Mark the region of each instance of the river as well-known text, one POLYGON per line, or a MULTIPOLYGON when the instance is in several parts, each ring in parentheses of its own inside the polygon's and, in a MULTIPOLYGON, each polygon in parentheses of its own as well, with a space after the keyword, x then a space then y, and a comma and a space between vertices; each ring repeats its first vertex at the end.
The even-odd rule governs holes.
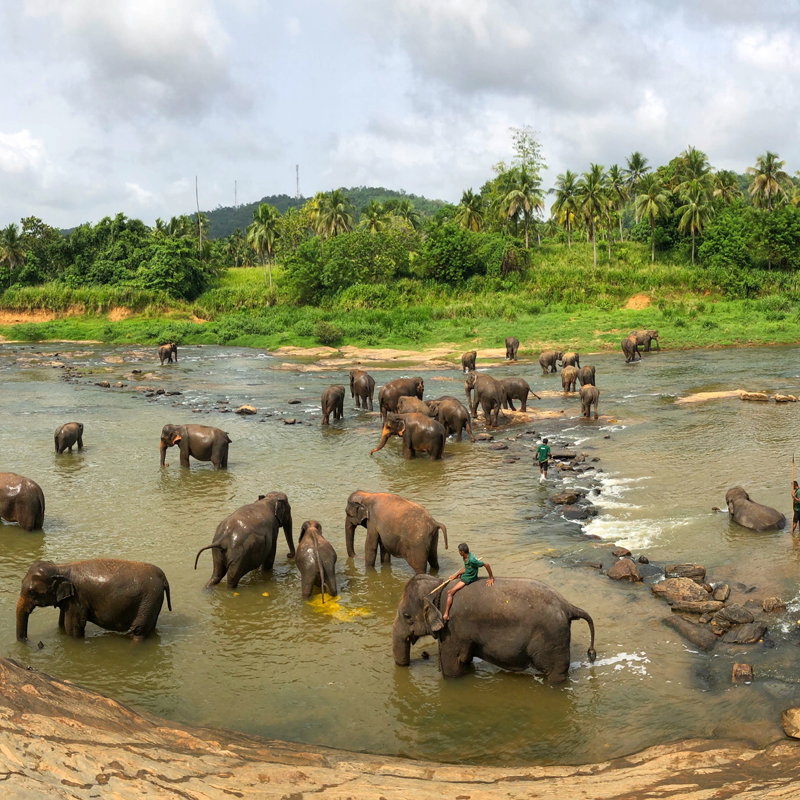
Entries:
MULTIPOLYGON (((495 440, 533 428, 598 457, 601 514, 587 524, 564 521, 545 500, 560 487, 590 486, 587 476, 556 475, 543 487, 522 439, 503 452, 449 440, 444 461, 402 460, 398 439, 370 458, 379 437, 378 416, 356 411, 347 393, 344 422, 319 426, 318 398, 325 385, 347 382, 347 372, 301 373, 272 369, 281 361, 259 351, 211 347, 181 347, 179 364, 159 367, 153 353, 94 344, 0 345, 0 444, 3 470, 24 474, 42 485, 47 505, 43 534, 0 525, 0 653, 175 721, 232 728, 269 737, 418 758, 493 764, 582 763, 626 754, 657 743, 687 737, 733 737, 764 744, 780 736, 779 710, 800 703, 798 565, 800 550, 786 532, 750 533, 712 511, 732 485, 742 484, 755 499, 790 513, 791 460, 800 425, 799 406, 719 400, 686 406, 674 403, 681 394, 742 388, 800 393, 797 347, 655 353, 630 366, 617 354, 583 358, 597 367, 601 413, 617 420, 580 420, 578 400, 548 397, 532 405, 565 415, 511 428, 495 440), (404 561, 369 571, 361 558, 348 561, 344 545, 344 507, 354 489, 395 492, 420 503, 448 526, 450 550, 439 549, 444 577, 460 565, 455 545, 463 540, 500 575, 541 578, 594 616, 598 661, 587 663, 588 631, 585 622, 572 623, 572 671, 566 685, 552 689, 531 673, 509 674, 481 662, 464 680, 444 681, 437 670, 433 639, 416 644, 408 670, 393 665, 390 626, 404 583, 413 574, 404 561), (14 639, 14 608, 21 579, 34 559, 65 561, 102 556, 148 561, 160 565, 170 580, 174 611, 162 610, 157 632, 142 644, 88 625, 85 641, 59 634, 56 609, 36 609, 28 635, 44 649, 27 648, 14 639), (700 653, 661 622, 670 610, 643 585, 618 584, 583 563, 608 559, 611 541, 647 555, 653 563, 703 563, 711 579, 755 586, 749 597, 779 596, 790 603, 787 614, 773 616, 767 642, 700 653), (208 551, 193 571, 196 550, 209 543, 221 518, 272 489, 286 492, 292 505, 296 538, 303 520, 317 518, 338 553, 339 599, 302 602, 299 578, 281 539, 273 573, 250 573, 233 593, 223 584, 205 593, 212 562, 208 551), (158 434, 168 422, 218 425, 232 438, 227 473, 194 462, 191 471, 179 469, 177 448, 168 452, 169 468, 158 469, 158 434), (53 430, 71 419, 85 423, 84 451, 54 456, 53 430), (143 383, 182 392, 180 396, 147 398, 131 389, 130 368, 143 369, 143 383), (730 669, 735 660, 754 664, 757 680, 749 686, 730 685, 730 669), (257 406, 254 418, 219 413, 217 400, 257 406), (52 361, 78 366, 87 377, 72 384, 52 361), (102 379, 127 381, 128 389, 104 389, 93 384, 102 379), (289 415, 305 424, 283 425, 289 415)), ((425 397, 463 393, 463 382, 455 370, 424 371, 425 397)), ((519 363, 492 369, 494 376, 523 375, 535 389, 559 389, 558 376, 542 377, 537 365, 519 363)), ((373 370, 376 383, 418 371, 373 370)), ((358 529, 355 549, 363 555, 363 529, 358 529)))

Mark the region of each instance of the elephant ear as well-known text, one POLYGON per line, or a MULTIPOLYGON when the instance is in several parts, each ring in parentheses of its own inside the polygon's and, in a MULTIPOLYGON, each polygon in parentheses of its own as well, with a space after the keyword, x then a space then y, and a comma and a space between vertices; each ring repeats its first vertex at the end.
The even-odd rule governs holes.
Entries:
POLYGON ((402 436, 405 430, 406 426, 405 420, 400 420, 398 424, 397 431, 398 435, 402 436))
POLYGON ((356 504, 356 511, 355 516, 358 525, 365 525, 369 518, 369 509, 365 505, 358 503, 360 504, 356 504))
POLYGON ((75 587, 69 580, 63 580, 58 585, 56 591, 56 600, 58 604, 69 598, 75 595, 75 587))
POLYGON ((173 446, 181 441, 182 439, 181 435, 176 432, 172 434, 171 445, 173 446))
POLYGON ((424 600, 423 611, 423 615, 426 623, 430 630, 433 637, 438 639, 440 632, 444 629, 445 625, 442 614, 431 602, 427 597, 424 600))

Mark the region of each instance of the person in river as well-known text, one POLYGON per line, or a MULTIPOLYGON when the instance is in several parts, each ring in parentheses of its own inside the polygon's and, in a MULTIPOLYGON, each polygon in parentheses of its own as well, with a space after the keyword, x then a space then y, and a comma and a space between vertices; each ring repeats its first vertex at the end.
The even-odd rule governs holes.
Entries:
POLYGON ((456 573, 450 576, 449 581, 460 578, 454 586, 448 591, 445 611, 442 618, 447 622, 449 619, 449 614, 455 593, 464 587, 476 581, 478 577, 478 570, 481 566, 485 568, 489 576, 486 582, 487 586, 492 586, 494 582, 493 574, 489 564, 478 559, 470 551, 467 543, 462 543, 458 545, 459 553, 464 561, 464 567, 456 573))
POLYGON ((548 439, 544 438, 541 443, 537 448, 536 452, 538 463, 540 470, 540 482, 546 481, 548 468, 551 457, 551 450, 548 444, 548 439))
POLYGON ((791 534, 794 535, 796 527, 800 524, 800 500, 798 482, 793 480, 792 496, 793 504, 793 521, 792 523, 791 534))

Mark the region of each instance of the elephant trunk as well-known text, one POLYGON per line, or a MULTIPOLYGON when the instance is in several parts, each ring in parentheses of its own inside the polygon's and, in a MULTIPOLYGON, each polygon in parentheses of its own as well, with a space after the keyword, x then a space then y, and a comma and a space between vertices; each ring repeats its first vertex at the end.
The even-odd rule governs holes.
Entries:
POLYGON ((28 635, 28 621, 30 614, 34 608, 33 604, 26 602, 22 595, 20 595, 16 605, 16 637, 18 641, 23 642, 27 641, 28 635))
POLYGON ((410 638, 396 619, 393 626, 393 657, 396 665, 406 667, 410 665, 410 657, 411 643, 410 638))
POLYGON ((346 519, 346 527, 345 531, 346 541, 346 549, 349 558, 354 558, 356 555, 354 547, 354 537, 356 525, 348 519, 346 519))
POLYGON ((163 467, 165 466, 165 460, 167 447, 163 439, 160 443, 160 466, 163 467))
POLYGON ((388 430, 384 427, 381 439, 377 447, 370 451, 370 455, 382 449, 386 444, 391 434, 388 430))

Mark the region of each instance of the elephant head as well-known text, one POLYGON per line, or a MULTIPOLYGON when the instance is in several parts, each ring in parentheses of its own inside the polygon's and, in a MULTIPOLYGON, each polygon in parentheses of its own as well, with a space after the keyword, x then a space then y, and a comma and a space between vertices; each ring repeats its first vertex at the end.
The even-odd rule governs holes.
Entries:
POLYGON ((160 440, 160 461, 162 468, 165 464, 166 450, 170 447, 174 446, 180 442, 182 438, 179 426, 168 424, 163 427, 160 440))
POLYGON ((70 597, 75 594, 75 587, 67 576, 63 574, 55 563, 46 561, 37 561, 31 566, 22 582, 20 593, 16 607, 16 638, 22 642, 27 641, 28 619, 35 607, 57 606, 70 597))
POLYGON ((366 497, 364 492, 353 492, 347 500, 345 528, 346 540, 346 546, 348 557, 352 558, 356 555, 354 547, 354 542, 355 528, 360 525, 366 527, 369 516, 369 508, 365 503, 366 497))
POLYGON ((265 495, 259 495, 258 500, 263 501, 271 508, 279 526, 283 529, 288 542, 291 540, 293 532, 292 528, 293 524, 290 504, 287 495, 282 492, 270 492, 265 495))
POLYGON ((424 392, 424 383, 421 377, 413 377, 415 396, 422 401, 424 392))
POLYGON ((746 501, 750 500, 748 493, 741 487, 735 487, 726 492, 726 502, 729 514, 732 515, 735 513, 735 507, 737 502, 746 501))
POLYGON ((425 401, 429 409, 430 416, 434 418, 438 418, 439 411, 442 401, 438 399, 434 400, 425 401))
POLYGON ((441 611, 434 604, 429 593, 437 584, 437 578, 421 574, 414 577, 407 583, 397 609, 392 631, 394 661, 399 666, 408 666, 410 662, 410 647, 421 637, 430 635, 438 639, 445 626, 441 611))
POLYGON ((374 449, 370 451, 370 455, 382 449, 388 441, 389 437, 393 435, 402 436, 405 430, 406 423, 403 415, 392 413, 387 413, 383 426, 382 435, 379 444, 374 449))
POLYGON ((351 394, 351 397, 354 397, 354 383, 356 378, 360 375, 362 371, 357 369, 352 369, 349 373, 349 382, 351 394))

